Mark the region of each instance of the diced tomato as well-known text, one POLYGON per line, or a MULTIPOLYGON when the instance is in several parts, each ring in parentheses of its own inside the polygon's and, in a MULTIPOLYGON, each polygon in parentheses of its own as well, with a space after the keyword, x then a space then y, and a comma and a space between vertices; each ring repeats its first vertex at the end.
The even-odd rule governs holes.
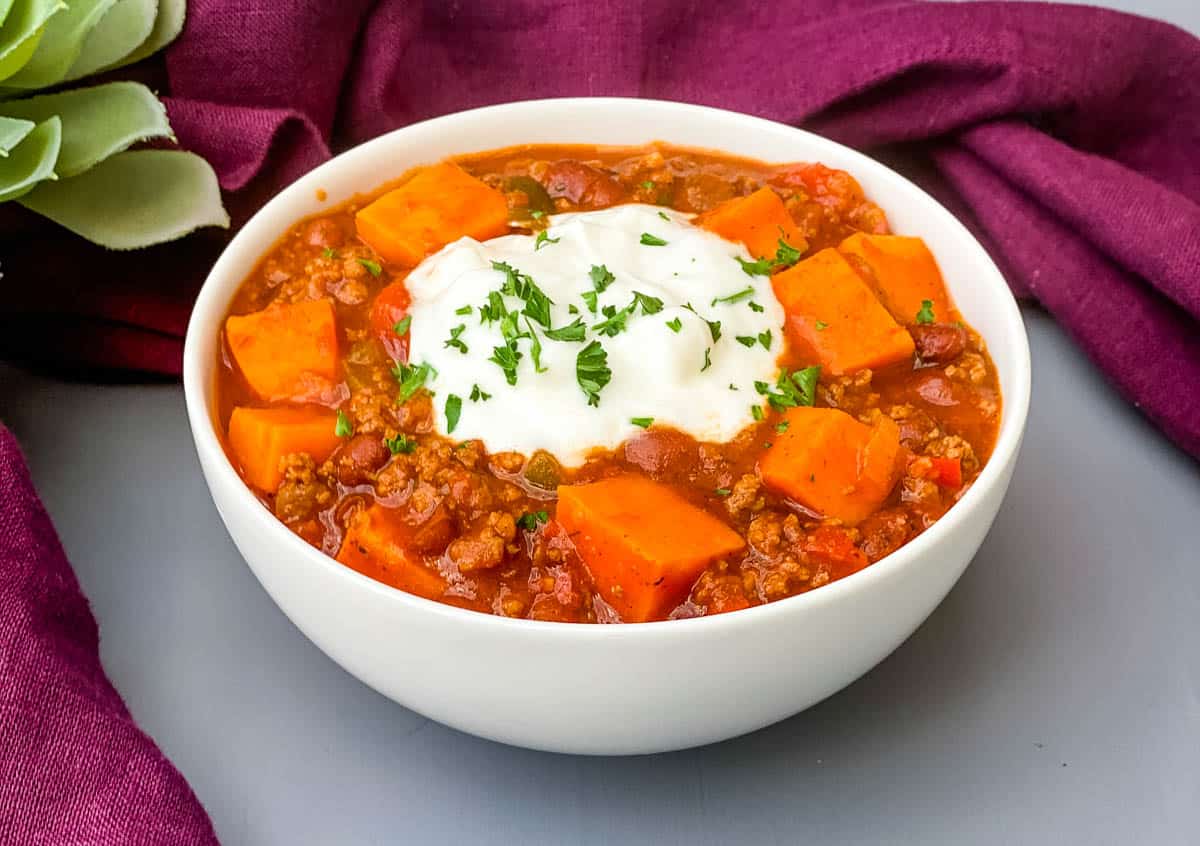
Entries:
POLYGON ((961 460, 957 458, 931 457, 933 469, 933 479, 941 486, 952 489, 957 489, 962 487, 963 482, 961 464, 961 460))
POLYGON ((396 334, 395 327, 408 313, 411 298, 403 282, 398 281, 390 284, 380 291, 371 309, 370 318, 372 330, 383 343, 391 357, 403 362, 407 362, 408 342, 408 332, 401 336, 396 334))
POLYGON ((854 543, 849 533, 844 529, 833 526, 820 526, 805 539, 804 549, 810 555, 835 565, 849 566, 852 571, 865 567, 868 561, 865 555, 854 543))

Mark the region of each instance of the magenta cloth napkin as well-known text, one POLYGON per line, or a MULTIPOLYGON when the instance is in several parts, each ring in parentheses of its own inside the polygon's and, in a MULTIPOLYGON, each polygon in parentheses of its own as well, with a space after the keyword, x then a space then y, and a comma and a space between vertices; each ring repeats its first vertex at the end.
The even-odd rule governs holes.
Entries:
POLYGON ((210 822, 181 775, 138 727, 100 667, 97 627, 48 517, 37 498, 14 437, 0 425, 0 843, 27 846, 139 846, 144 843, 188 846, 217 843, 210 822))
MULTIPOLYGON (((1092 8, 1029 3, 929 3, 868 0, 720 3, 697 0, 483 0, 419 3, 402 0, 191 0, 186 31, 165 58, 137 69, 164 90, 180 142, 213 162, 238 222, 280 187, 340 149, 416 120, 488 103, 564 95, 637 95, 717 105, 796 124, 899 162, 976 230, 1020 294, 1034 298, 1053 314, 1121 391, 1183 449, 1200 455, 1200 41, 1166 24, 1092 8)), ((96 628, 7 434, 1 434, 0 456, 0 842, 207 843, 213 830, 179 776, 136 728, 97 664, 96 628)), ((0 212, 5 279, 0 318, 0 354, 74 373, 179 374, 182 337, 194 292, 227 235, 213 232, 135 254, 104 253, 8 207, 0 212)))

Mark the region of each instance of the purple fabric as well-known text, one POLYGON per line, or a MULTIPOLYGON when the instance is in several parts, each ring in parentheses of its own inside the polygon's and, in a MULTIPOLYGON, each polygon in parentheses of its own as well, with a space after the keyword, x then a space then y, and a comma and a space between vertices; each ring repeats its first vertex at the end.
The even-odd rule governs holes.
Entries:
POLYGON ((0 843, 45 846, 68 844, 112 846, 216 844, 216 839, 206 815, 181 775, 137 726, 100 666, 97 627, 48 517, 37 498, 13 436, 0 425, 0 633, 0 843))
MULTIPOLYGON (((1019 293, 1035 298, 1059 320, 1123 393, 1185 450, 1200 455, 1200 41, 1163 23, 1090 8, 1029 3, 938 3, 820 0, 768 3, 713 3, 706 0, 427 0, 191 0, 186 30, 165 59, 139 66, 135 73, 169 93, 168 108, 181 143, 214 163, 237 223, 280 187, 340 149, 415 120, 495 102, 565 95, 637 95, 712 104, 804 126, 905 166, 978 233, 1019 293)), ((0 843, 211 843, 213 831, 187 785, 134 723, 99 666, 96 627, 8 434, 0 428, 0 843)), ((227 234, 210 232, 137 254, 116 254, 89 247, 19 210, 0 208, 5 268, 0 354, 79 373, 122 371, 178 375, 183 333, 194 293, 227 234)))

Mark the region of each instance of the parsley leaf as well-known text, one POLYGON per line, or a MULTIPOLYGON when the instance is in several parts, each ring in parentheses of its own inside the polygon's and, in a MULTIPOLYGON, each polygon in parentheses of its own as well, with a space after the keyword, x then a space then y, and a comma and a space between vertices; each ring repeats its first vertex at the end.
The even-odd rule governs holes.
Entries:
POLYGON ((586 328, 581 318, 577 317, 575 321, 571 323, 555 329, 548 329, 544 331, 545 336, 551 340, 569 342, 582 342, 585 338, 586 328))
POLYGON ((527 318, 526 323, 529 330, 528 335, 530 342, 530 350, 531 358, 534 364, 535 372, 539 373, 546 372, 547 368, 542 366, 541 360, 542 346, 532 325, 527 318))
POLYGON ((815 392, 821 370, 820 366, 815 365, 799 371, 789 372, 782 369, 772 392, 771 386, 764 382, 755 382, 755 387, 758 392, 766 397, 771 405, 779 410, 797 406, 813 406, 815 399, 815 392))
POLYGON ((757 339, 765 349, 770 350, 772 345, 772 332, 768 329, 758 334, 757 339))
POLYGON ((455 310, 455 315, 467 315, 471 314, 473 310, 470 305, 465 305, 455 310))
POLYGON ((618 311, 612 306, 605 307, 603 312, 608 318, 593 325, 592 330, 600 334, 612 337, 625 330, 628 317, 632 315, 638 301, 635 295, 634 301, 624 308, 618 311))
POLYGON ((710 304, 715 307, 718 303, 724 303, 733 304, 748 299, 754 295, 755 291, 754 286, 747 286, 747 287, 729 296, 714 298, 710 304))
POLYGON ((508 313, 507 308, 499 291, 491 291, 488 295, 488 302, 484 305, 478 307, 480 315, 480 322, 486 324, 503 319, 508 313))
POLYGON ((634 417, 629 421, 634 425, 644 429, 650 428, 654 421, 654 417, 634 417))
POLYGON ((380 276, 382 271, 381 265, 372 260, 358 257, 357 262, 363 267, 374 277, 380 276))
POLYGON ((652 315, 660 312, 663 308, 663 301, 659 298, 634 291, 634 301, 633 306, 640 305, 643 315, 652 315))
POLYGON ((407 315, 396 323, 393 327, 393 332, 398 336, 403 336, 408 333, 411 323, 411 315, 407 315))
POLYGON ((534 531, 539 524, 543 524, 547 522, 549 518, 548 512, 544 510, 534 512, 527 512, 517 519, 516 524, 518 527, 526 531, 534 531))
POLYGON ((444 342, 444 348, 456 348, 463 354, 468 354, 468 347, 459 337, 466 328, 465 324, 460 324, 450 329, 450 338, 444 342))
POLYGON ((926 299, 921 301, 921 308, 917 313, 915 319, 917 324, 929 324, 935 322, 935 317, 933 309, 933 301, 926 299))
POLYGON ((327 247, 322 250, 323 257, 329 259, 335 259, 339 257, 338 252, 334 249, 327 247))
POLYGON ((568 313, 572 315, 579 315, 579 309, 573 304, 568 304, 568 313))
POLYGON ((581 296, 590 313, 594 315, 597 314, 597 300, 598 292, 594 291, 585 291, 581 296))
POLYGON ((815 327, 817 331, 823 331, 828 328, 829 324, 825 322, 820 320, 815 320, 815 327))
POLYGON ((666 221, 670 222, 671 218, 664 212, 660 210, 657 215, 662 219, 666 221))
POLYGON ((643 232, 640 237, 640 242, 642 245, 653 246, 665 246, 668 242, 661 238, 649 233, 643 232))
POLYGON ((607 365, 607 353, 603 348, 599 341, 593 340, 578 353, 576 361, 577 381, 587 398, 589 406, 599 406, 599 392, 610 382, 612 374, 607 365))
POLYGON ((592 265, 589 272, 589 276, 592 282, 595 292, 600 293, 604 291, 615 280, 615 276, 609 271, 605 265, 592 265))
POLYGON ((646 190, 651 190, 655 187, 655 183, 651 180, 646 180, 641 183, 641 187, 646 190))
POLYGON ((354 428, 350 419, 343 410, 339 409, 337 412, 335 427, 335 435, 340 438, 347 438, 352 436, 354 432, 354 428))
POLYGON ((397 397, 397 403, 404 403, 423 387, 427 379, 431 374, 436 375, 430 365, 424 364, 415 366, 407 364, 397 364, 392 369, 392 375, 399 384, 399 391, 397 397))
POLYGON ((517 381, 517 368, 522 355, 517 349, 515 340, 500 346, 494 347, 492 356, 488 359, 500 367, 504 373, 508 384, 515 385, 517 381))
POLYGON ((385 444, 393 455, 398 454, 410 454, 416 449, 417 443, 416 439, 410 438, 403 433, 399 433, 395 438, 391 439, 385 438, 385 444))
POLYGON ((682 321, 677 316, 671 320, 666 322, 666 324, 673 332, 678 333, 682 330, 682 321))
POLYGON ((735 256, 745 273, 752 276, 757 275, 767 276, 785 269, 795 264, 800 259, 802 252, 789 244, 781 237, 777 241, 777 250, 774 258, 761 257, 754 261, 747 261, 739 257, 735 256))
POLYGON ((801 393, 801 406, 812 406, 815 401, 815 391, 818 383, 821 370, 820 366, 815 365, 791 374, 791 380, 799 389, 801 393))
POLYGON ((773 263, 770 259, 762 258, 752 261, 747 261, 739 256, 735 256, 742 269, 747 275, 756 276, 767 276, 771 275, 773 267, 773 263))
POLYGON ((732 492, 731 489, 725 488, 717 488, 714 490, 714 494, 719 497, 726 497, 730 496, 732 492))
POLYGON ((549 308, 554 302, 540 289, 529 275, 522 273, 505 262, 493 261, 492 268, 505 274, 505 283, 502 289, 503 293, 522 299, 525 304, 522 313, 546 327, 550 326, 550 313, 549 308))
POLYGON ((539 250, 544 246, 557 243, 562 239, 558 238, 551 238, 546 230, 542 230, 538 234, 535 240, 534 252, 539 250))
POLYGON ((699 317, 708 325, 713 342, 716 343, 721 337, 721 321, 710 321, 698 314, 693 306, 689 303, 685 303, 683 307, 699 317))
POLYGON ((782 237, 778 239, 778 247, 775 258, 775 264, 780 269, 789 267, 799 261, 802 254, 801 251, 788 244, 782 237))
POLYGON ((546 213, 541 210, 534 210, 530 212, 530 217, 535 220, 541 219, 546 213))
POLYGON ((704 364, 699 372, 704 372, 711 367, 711 348, 706 348, 704 355, 704 364))
POLYGON ((477 384, 474 384, 468 398, 473 402, 477 402, 489 400, 491 398, 491 394, 482 391, 477 384))
POLYGON ((764 413, 762 407, 759 405, 751 405, 751 411, 753 418, 757 421, 762 421, 764 418, 764 413))
POLYGON ((454 394, 449 394, 446 399, 444 409, 447 422, 447 434, 452 433, 456 427, 460 418, 462 407, 462 401, 460 397, 454 394))
POLYGON ((747 303, 748 306, 753 312, 760 313, 764 312, 764 307, 756 302, 751 301, 747 303))
POLYGON ((789 427, 789 421, 783 420, 775 425, 775 431, 778 433, 782 433, 786 431, 789 427))
POLYGON ((736 340, 743 345, 749 348, 754 347, 758 341, 754 336, 736 336, 736 340))

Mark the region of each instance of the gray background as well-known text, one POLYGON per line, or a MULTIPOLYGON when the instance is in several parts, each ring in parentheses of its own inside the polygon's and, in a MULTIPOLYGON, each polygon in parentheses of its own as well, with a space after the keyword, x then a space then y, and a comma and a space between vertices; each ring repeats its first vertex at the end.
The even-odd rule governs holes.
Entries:
MULTIPOLYGON (((1048 317, 1027 307, 1035 371, 1033 403, 1025 447, 996 525, 966 575, 928 622, 888 660, 851 687, 803 714, 749 736, 702 749, 643 758, 588 759, 516 750, 456 733, 402 709, 355 681, 304 639, 262 591, 227 538, 199 475, 178 386, 103 387, 68 385, 0 368, 0 417, 15 431, 101 626, 104 665, 136 717, 193 784, 225 844, 459 842, 700 844, 834 842, 1185 844, 1200 841, 1200 464, 1167 443, 1111 390, 1048 317)), ((1200 2, 1112 3, 1200 29, 1200 2)))

